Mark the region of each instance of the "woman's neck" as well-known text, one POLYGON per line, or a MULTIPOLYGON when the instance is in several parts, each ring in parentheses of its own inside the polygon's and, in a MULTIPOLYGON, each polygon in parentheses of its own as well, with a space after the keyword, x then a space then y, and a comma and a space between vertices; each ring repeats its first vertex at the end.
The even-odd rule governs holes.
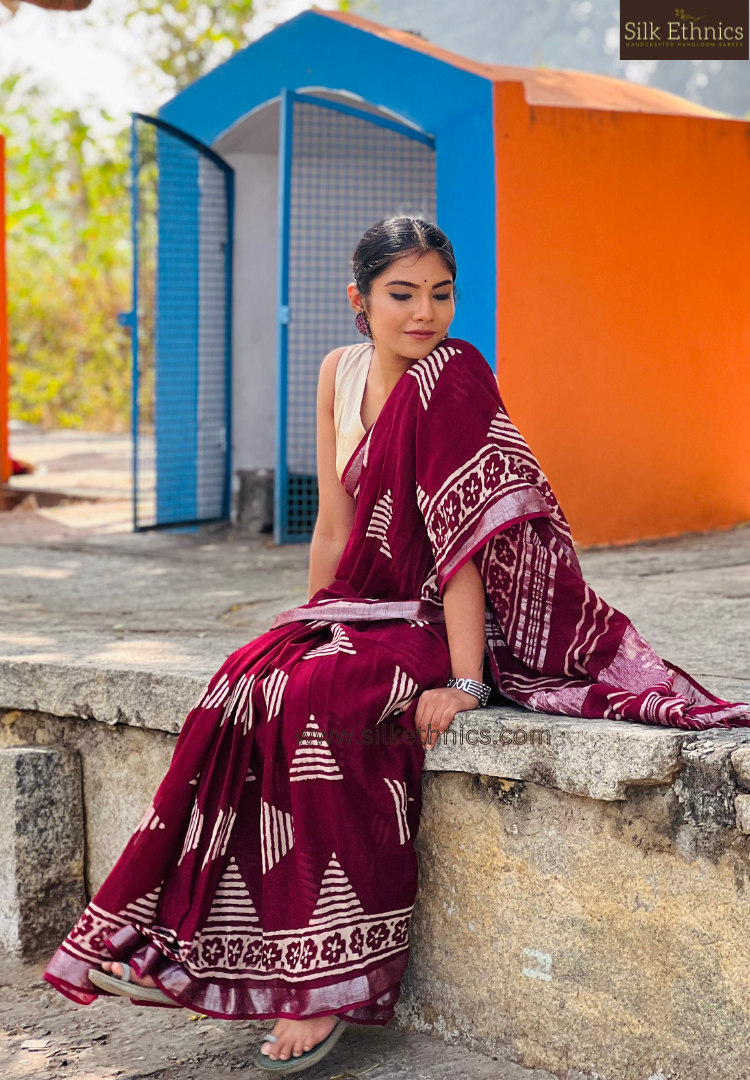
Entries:
POLYGON ((387 397, 401 377, 417 360, 402 356, 391 350, 375 345, 371 366, 371 370, 376 376, 380 391, 387 397))

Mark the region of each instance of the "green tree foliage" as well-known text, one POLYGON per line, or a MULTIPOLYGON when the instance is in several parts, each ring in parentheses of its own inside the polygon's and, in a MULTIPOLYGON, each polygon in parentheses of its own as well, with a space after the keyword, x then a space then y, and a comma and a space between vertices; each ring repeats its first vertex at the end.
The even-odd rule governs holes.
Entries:
POLYGON ((51 108, 45 88, 28 84, 28 79, 16 74, 0 82, 0 129, 6 137, 6 184, 8 284, 11 368, 11 416, 46 426, 71 426, 121 431, 127 425, 129 410, 129 340, 116 321, 116 313, 129 305, 128 119, 116 121, 96 109, 85 117, 81 112, 51 108))
MULTIPOLYGON (((145 44, 145 55, 142 67, 147 75, 150 67, 156 67, 173 85, 175 90, 181 90, 248 42, 250 25, 255 13, 255 0, 234 0, 228 3, 217 0, 173 0, 165 5, 155 0, 128 0, 124 16, 125 25, 131 28, 145 44)), ((121 5, 111 5, 111 13, 123 18, 121 5)))
MULTIPOLYGON (((0 130, 6 137, 7 235, 11 373, 11 416, 48 427, 65 426, 104 430, 125 430, 130 420, 130 345, 128 333, 117 325, 116 314, 130 307, 129 117, 112 118, 97 107, 74 111, 53 107, 49 88, 31 85, 27 75, 15 75, 0 82, 0 130)), ((178 0, 163 5, 151 0, 118 0, 108 10, 108 18, 135 31, 144 44, 142 72, 158 86, 179 90, 247 43, 254 0, 225 3, 178 0)))

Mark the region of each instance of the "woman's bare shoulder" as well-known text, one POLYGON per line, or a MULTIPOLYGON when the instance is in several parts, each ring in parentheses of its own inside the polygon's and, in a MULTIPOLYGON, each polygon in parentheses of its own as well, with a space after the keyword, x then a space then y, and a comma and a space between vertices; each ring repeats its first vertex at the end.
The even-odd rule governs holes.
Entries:
POLYGON ((343 354, 351 346, 343 346, 335 349, 328 353, 322 361, 319 373, 319 380, 318 384, 320 393, 332 402, 335 388, 336 371, 340 360, 343 354))

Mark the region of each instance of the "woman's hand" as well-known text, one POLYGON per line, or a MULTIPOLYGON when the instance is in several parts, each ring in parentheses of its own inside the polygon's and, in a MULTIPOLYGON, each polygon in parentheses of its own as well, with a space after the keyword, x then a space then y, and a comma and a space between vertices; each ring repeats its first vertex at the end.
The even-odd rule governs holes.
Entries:
POLYGON ((440 734, 446 730, 458 712, 467 711, 478 707, 479 701, 474 695, 454 687, 440 687, 424 691, 420 696, 415 716, 415 725, 419 739, 425 749, 431 749, 440 734))

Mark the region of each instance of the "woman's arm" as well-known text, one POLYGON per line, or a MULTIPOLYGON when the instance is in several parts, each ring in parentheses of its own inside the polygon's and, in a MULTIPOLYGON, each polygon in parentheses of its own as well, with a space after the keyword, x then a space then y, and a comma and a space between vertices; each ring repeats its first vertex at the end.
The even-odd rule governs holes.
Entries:
MULTIPOLYGON (((468 678, 482 683, 485 637, 485 592, 483 582, 473 559, 469 559, 446 583, 443 593, 443 601, 451 663, 451 675, 456 678, 468 678)), ((478 706, 478 699, 473 695, 456 688, 441 687, 425 691, 420 697, 415 717, 415 725, 424 746, 431 749, 439 733, 446 730, 457 712, 470 710, 478 706)))
POLYGON ((343 487, 336 472, 336 442, 333 411, 336 369, 343 349, 337 349, 326 356, 320 368, 317 402, 317 456, 319 499, 319 509, 311 545, 308 600, 320 589, 331 584, 335 578, 335 571, 351 532, 356 504, 343 487))

